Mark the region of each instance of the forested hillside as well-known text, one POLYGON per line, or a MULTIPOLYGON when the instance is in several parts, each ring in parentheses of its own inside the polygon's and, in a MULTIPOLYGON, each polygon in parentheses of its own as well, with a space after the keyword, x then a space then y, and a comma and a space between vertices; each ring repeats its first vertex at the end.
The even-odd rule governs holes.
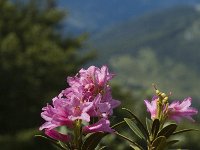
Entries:
POLYGON ((186 63, 199 70, 198 64, 200 63, 199 56, 200 58, 200 52, 199 50, 200 44, 199 40, 200 36, 200 14, 199 10, 195 7, 185 6, 177 7, 145 15, 136 20, 130 20, 130 21, 114 27, 102 33, 97 35, 89 42, 92 46, 96 48, 100 56, 97 62, 106 63, 109 61, 110 57, 114 55, 125 54, 127 53, 133 55, 137 54, 141 48, 151 48, 157 54, 162 62, 163 57, 169 57, 177 62, 186 63))
POLYGON ((177 95, 181 98, 191 95, 196 103, 199 96, 200 82, 199 78, 200 70, 199 63, 200 65, 200 39, 200 13, 197 7, 185 6, 181 6, 147 14, 135 20, 131 20, 120 25, 114 27, 92 38, 89 42, 90 46, 95 47, 99 57, 92 64, 107 64, 111 66, 116 74, 120 74, 120 77, 116 79, 117 84, 122 85, 125 87, 131 88, 134 92, 148 89, 150 88, 152 83, 157 83, 162 88, 169 90, 174 90, 173 96, 177 95))

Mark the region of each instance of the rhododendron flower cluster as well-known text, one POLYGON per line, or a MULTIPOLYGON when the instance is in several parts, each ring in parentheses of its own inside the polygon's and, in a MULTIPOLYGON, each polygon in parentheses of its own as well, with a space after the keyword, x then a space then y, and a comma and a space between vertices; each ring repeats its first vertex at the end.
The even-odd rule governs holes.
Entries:
MULTIPOLYGON (((100 68, 92 66, 87 69, 81 69, 75 76, 67 78, 68 87, 55 97, 52 100, 52 104, 47 104, 47 106, 42 108, 41 116, 46 122, 38 129, 44 130, 46 135, 52 138, 41 136, 49 140, 60 149, 65 150, 93 150, 97 148, 102 138, 108 134, 114 132, 115 134, 131 143, 130 146, 134 149, 142 149, 154 150, 152 149, 160 150, 168 148, 173 144, 180 140, 169 140, 175 135, 190 131, 196 131, 196 129, 185 129, 177 131, 176 130, 178 126, 175 122, 166 122, 169 120, 173 120, 179 123, 183 117, 184 118, 194 121, 192 117, 198 113, 197 109, 191 107, 191 98, 189 97, 181 101, 174 101, 169 103, 167 94, 161 92, 154 86, 156 95, 152 97, 152 101, 144 100, 147 110, 151 115, 151 119, 146 118, 146 126, 140 120, 133 112, 126 108, 122 108, 132 116, 116 124, 111 127, 109 119, 113 113, 113 109, 119 106, 120 102, 112 98, 109 82, 114 76, 114 74, 110 73, 107 67, 103 66, 100 68), (114 130, 116 128, 124 124, 128 125, 131 131, 141 139, 141 143, 136 143, 129 138, 114 130), (67 127, 66 133, 60 132, 58 128, 62 126, 67 127)), ((103 147, 99 149, 105 148, 103 147)))
POLYGON ((162 94, 158 92, 157 91, 158 95, 153 97, 151 102, 147 101, 149 100, 144 100, 146 106, 148 111, 150 112, 152 121, 153 120, 156 119, 170 119, 175 121, 179 123, 182 118, 186 118, 192 121, 194 121, 191 116, 196 115, 198 112, 196 108, 190 107, 192 98, 189 97, 185 99, 181 102, 182 101, 174 101, 170 104, 167 102, 168 98, 164 93, 162 94), (158 114, 159 113, 161 114, 158 114))
MULTIPOLYGON (((182 118, 186 118, 192 121, 194 121, 192 117, 194 115, 198 113, 197 109, 190 107, 191 105, 191 97, 187 98, 182 101, 174 101, 171 103, 168 102, 169 97, 164 93, 159 91, 153 83, 155 90, 155 96, 153 96, 152 101, 144 100, 147 110, 151 115, 151 119, 146 118, 146 120, 145 124, 130 110, 126 108, 122 109, 126 111, 132 116, 128 118, 124 118, 124 122, 129 126, 130 130, 133 133, 139 138, 140 138, 140 142, 138 143, 132 140, 131 138, 121 134, 117 132, 114 133, 118 135, 118 136, 130 142, 130 146, 134 149, 142 150, 146 149, 151 150, 158 150, 171 149, 171 146, 179 141, 179 139, 177 139, 173 136, 176 135, 181 134, 185 132, 194 131, 199 131, 196 129, 191 128, 187 129, 182 129, 177 131, 178 126, 176 122, 178 122, 179 123, 182 118), (177 121, 175 122, 168 122, 169 118, 171 120, 177 121)), ((122 122, 118 123, 119 124, 123 124, 123 120, 122 122)))
POLYGON ((113 78, 114 74, 109 73, 108 69, 105 65, 100 68, 92 66, 87 69, 81 69, 77 75, 73 77, 68 77, 67 80, 69 87, 62 91, 59 95, 52 99, 52 105, 46 104, 48 105, 41 110, 43 111, 41 114, 42 118, 46 121, 40 128, 40 130, 45 130, 45 134, 49 136, 54 139, 66 142, 71 140, 71 136, 69 135, 59 133, 56 128, 61 126, 65 126, 69 129, 73 129, 76 128, 77 124, 81 127, 82 132, 86 133, 103 131, 101 132, 113 132, 110 126, 109 116, 113 115, 113 109, 120 105, 119 101, 112 98, 111 92, 111 88, 108 83, 113 78), (90 118, 98 118, 97 122, 92 122, 90 118))

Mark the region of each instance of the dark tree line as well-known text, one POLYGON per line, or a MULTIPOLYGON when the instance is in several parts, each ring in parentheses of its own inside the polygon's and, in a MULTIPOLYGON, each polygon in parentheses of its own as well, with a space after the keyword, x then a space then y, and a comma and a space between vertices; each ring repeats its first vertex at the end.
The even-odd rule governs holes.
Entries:
POLYGON ((73 74, 88 60, 92 58, 92 54, 84 54, 78 49, 82 47, 83 36, 75 37, 71 37, 68 35, 63 34, 63 26, 62 22, 65 18, 65 12, 57 8, 54 0, 42 0, 44 1, 37 0, 19 1, 1 0, 0 3, 0 101, 0 123, 1 125, 0 134, 13 134, 21 130, 39 126, 41 124, 40 115, 41 107, 67 85, 65 81, 68 75, 73 74))

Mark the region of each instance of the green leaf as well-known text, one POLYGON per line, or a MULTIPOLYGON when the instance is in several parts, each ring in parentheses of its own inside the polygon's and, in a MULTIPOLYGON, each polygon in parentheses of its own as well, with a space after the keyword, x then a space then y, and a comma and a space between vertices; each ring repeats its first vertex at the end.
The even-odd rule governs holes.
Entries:
POLYGON ((169 147, 174 144, 180 141, 178 140, 170 140, 172 141, 168 141, 166 144, 168 148, 169 147))
POLYGON ((61 141, 59 141, 59 143, 63 148, 68 149, 70 148, 70 144, 69 143, 65 143, 61 141))
POLYGON ((133 132, 139 137, 142 139, 145 139, 145 137, 138 127, 137 126, 132 120, 128 118, 124 118, 125 121, 133 132))
POLYGON ((151 133, 152 122, 153 121, 147 118, 146 119, 146 126, 150 136, 151 133))
POLYGON ((158 137, 153 141, 152 146, 153 148, 154 146, 153 150, 163 150, 166 146, 166 137, 164 136, 159 136, 161 137, 158 137))
POLYGON ((174 135, 186 132, 191 131, 200 131, 197 129, 182 129, 184 130, 180 130, 173 133, 172 135, 174 135))
POLYGON ((136 115, 132 113, 129 109, 123 108, 121 109, 125 110, 131 114, 133 118, 133 121, 137 126, 145 137, 145 139, 148 139, 149 141, 149 135, 147 130, 142 123, 137 117, 136 115))
POLYGON ((102 150, 106 148, 108 146, 103 146, 98 150, 102 150))
POLYGON ((166 136, 164 137, 169 138, 170 134, 171 136, 175 130, 176 130, 177 126, 176 124, 170 124, 168 125, 161 130, 158 134, 158 136, 166 136))
POLYGON ((131 145, 129 146, 135 150, 142 150, 140 148, 134 145, 131 145))
POLYGON ((156 137, 160 127, 160 123, 159 119, 155 119, 153 122, 151 130, 151 134, 152 134, 154 138, 156 137))
POLYGON ((58 141, 52 139, 42 135, 35 135, 35 137, 38 137, 46 140, 49 141, 49 142, 62 150, 68 150, 68 148, 66 147, 64 147, 61 145, 60 144, 58 141))
POLYGON ((120 121, 122 122, 117 123, 110 127, 113 129, 114 129, 123 124, 127 122, 124 121, 120 121))
POLYGON ((99 132, 95 132, 97 133, 92 133, 87 136, 85 141, 83 142, 81 150, 94 150, 100 142, 102 138, 108 134, 109 133, 99 132))
POLYGON ((142 150, 144 149, 138 144, 127 137, 117 132, 115 132, 115 134, 124 139, 132 143, 131 145, 133 145, 141 149, 142 150))

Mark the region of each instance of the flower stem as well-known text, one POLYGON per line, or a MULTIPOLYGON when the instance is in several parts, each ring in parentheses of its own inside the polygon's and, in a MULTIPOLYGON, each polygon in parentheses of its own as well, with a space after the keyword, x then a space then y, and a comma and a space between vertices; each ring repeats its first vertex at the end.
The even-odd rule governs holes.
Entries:
POLYGON ((79 119, 77 120, 75 120, 74 136, 74 149, 80 150, 81 149, 82 141, 82 133, 81 120, 79 119))

